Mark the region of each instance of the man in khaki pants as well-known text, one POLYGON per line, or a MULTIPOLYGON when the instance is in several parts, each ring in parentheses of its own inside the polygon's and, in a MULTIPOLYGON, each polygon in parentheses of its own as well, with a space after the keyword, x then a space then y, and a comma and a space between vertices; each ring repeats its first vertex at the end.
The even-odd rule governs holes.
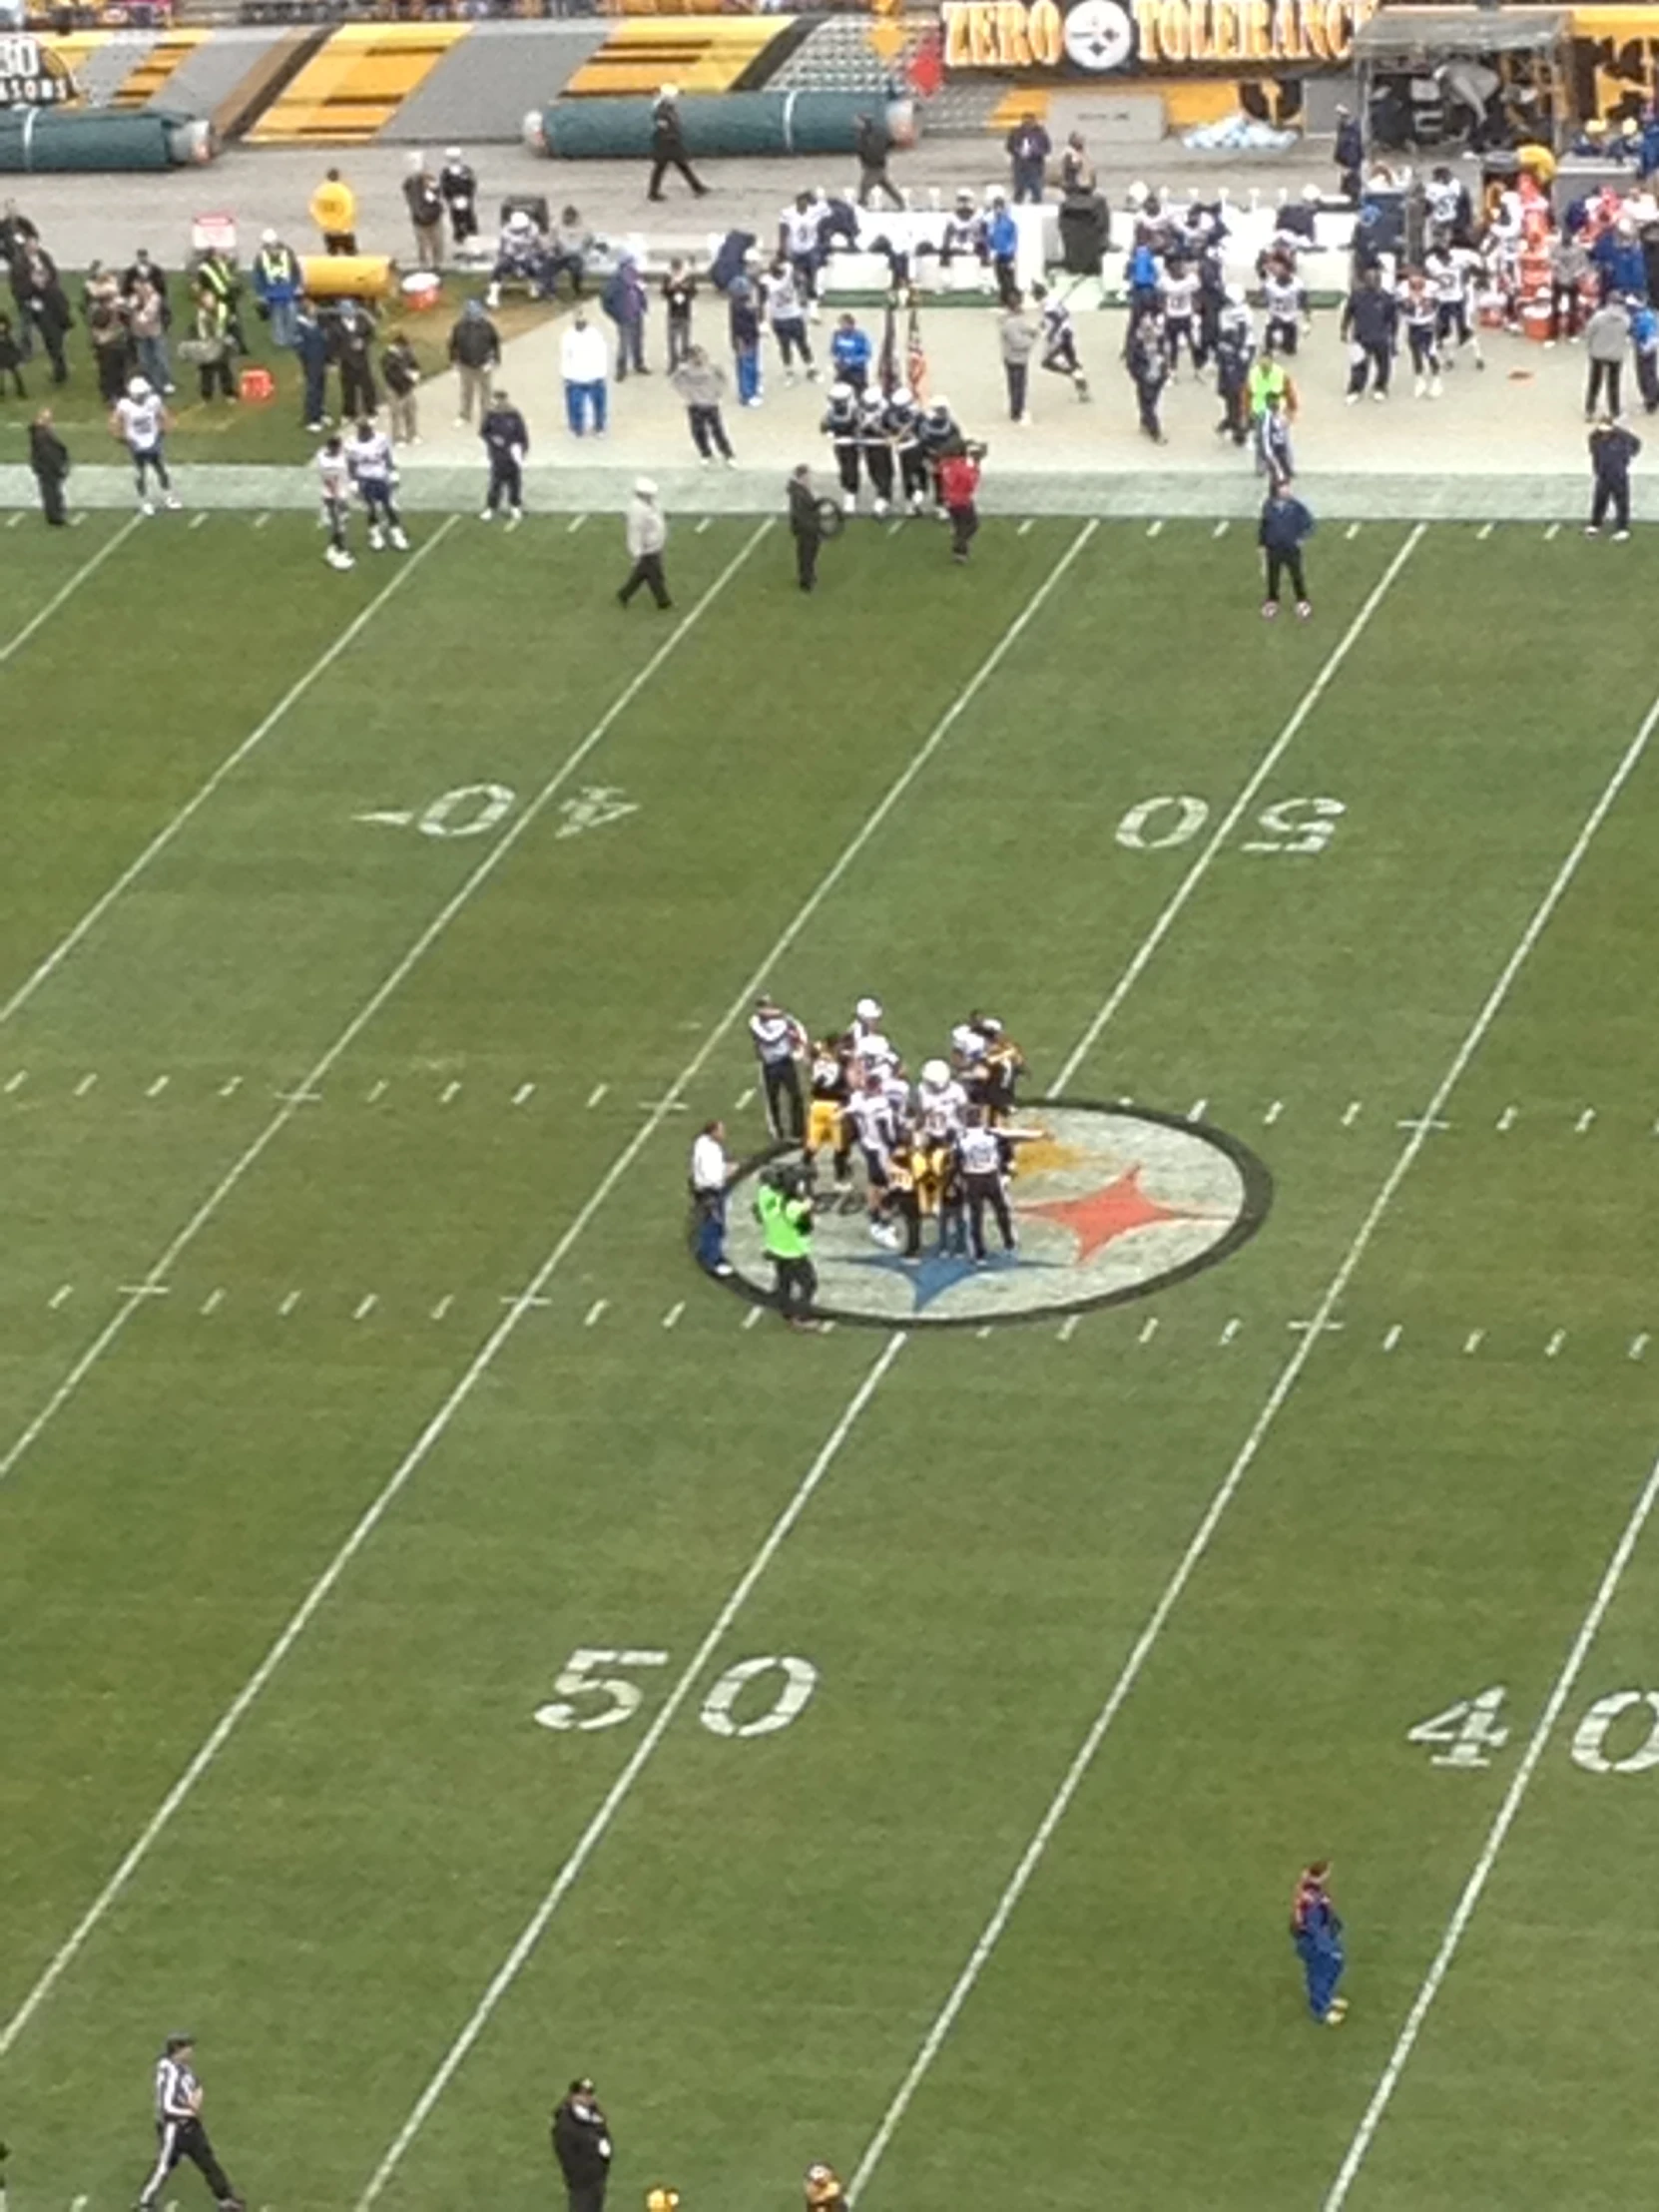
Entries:
POLYGON ((458 374, 459 390, 457 428, 471 424, 475 410, 480 423, 488 407, 494 372, 502 356, 499 334, 479 299, 468 298, 451 330, 448 343, 448 358, 458 374))

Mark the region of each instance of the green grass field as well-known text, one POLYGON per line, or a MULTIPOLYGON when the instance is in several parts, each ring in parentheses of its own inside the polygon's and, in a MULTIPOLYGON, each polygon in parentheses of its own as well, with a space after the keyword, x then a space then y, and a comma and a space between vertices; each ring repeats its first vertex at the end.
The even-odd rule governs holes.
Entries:
POLYGON ((1656 2143, 1650 1843, 1659 1789, 1653 1199, 1659 1036, 1649 1010, 1659 672, 1638 613, 1659 553, 1530 528, 1328 526, 1315 545, 1316 620, 1263 624, 1240 528, 988 524, 964 573, 928 527, 850 532, 804 601, 778 525, 677 526, 674 615, 615 607, 616 521, 422 525, 413 555, 330 574, 309 517, 206 519, 0 530, 0 2112, 16 2212, 119 2212, 147 2166, 149 2068, 166 2030, 194 2028, 216 2142, 253 2208, 526 2212, 558 2201, 545 2117, 573 2073, 593 2073, 617 2130, 613 2208, 673 2181, 691 2212, 784 2212, 811 2158, 834 2162, 870 2211, 1622 2208, 1648 2202, 1656 2143), (762 1145, 743 1019, 762 982, 825 1027, 873 990, 913 1064, 974 1004, 1000 1012, 1031 1060, 1028 1100, 1130 1101, 1237 1141, 1272 1178, 1258 1232, 1214 1266, 1118 1305, 1074 1308, 1066 1237, 1046 1230, 1053 1310, 1014 1326, 905 1323, 800 1337, 697 1273, 684 1246, 685 1151, 707 1115, 762 1145), (1349 2024, 1311 2022, 1285 1927, 1299 1865, 1327 1852, 1350 1933, 1349 2024))

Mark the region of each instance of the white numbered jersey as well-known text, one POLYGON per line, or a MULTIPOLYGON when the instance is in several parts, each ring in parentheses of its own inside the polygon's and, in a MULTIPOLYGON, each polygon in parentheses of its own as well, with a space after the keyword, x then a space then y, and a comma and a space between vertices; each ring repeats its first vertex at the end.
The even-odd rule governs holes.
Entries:
POLYGON ((347 496, 350 480, 350 469, 344 453, 331 453, 323 450, 318 452, 315 463, 317 471, 320 496, 326 502, 339 502, 347 496))
POLYGON ((1432 325, 1435 319, 1437 302, 1434 294, 1426 284, 1420 287, 1408 286, 1401 287, 1397 294, 1400 312, 1408 325, 1420 328, 1432 325))
POLYGON ((162 435, 164 408, 162 398, 153 392, 141 399, 126 394, 116 403, 116 413, 124 438, 134 452, 154 450, 162 435))
POLYGON ((815 252, 819 243, 820 210, 816 206, 804 212, 792 206, 783 213, 782 227, 788 250, 791 255, 804 257, 815 252))
POLYGON ((867 1152, 882 1156, 892 1143, 893 1132, 888 1101, 883 1091, 854 1091, 847 1102, 846 1111, 854 1126, 859 1144, 867 1152))
POLYGON ((1295 278, 1285 279, 1266 277, 1263 282, 1264 301, 1267 314, 1276 321, 1294 321, 1300 312, 1302 301, 1302 287, 1295 278))
POLYGON ((961 1127, 967 1104, 966 1094, 961 1084, 953 1079, 939 1085, 917 1082, 916 1101, 922 1128, 929 1137, 942 1138, 951 1136, 961 1127))
POLYGON ((1462 301, 1467 298, 1471 273, 1478 265, 1478 258, 1466 249, 1455 249, 1445 254, 1429 257, 1425 265, 1425 272, 1439 300, 1448 304, 1462 301))
POLYGON ((351 472, 359 482, 383 482, 389 478, 393 465, 391 440, 384 432, 376 431, 367 439, 353 439, 347 449, 351 472))
POLYGON ((1159 277, 1159 288, 1166 316, 1171 319, 1189 319, 1194 315, 1199 287, 1199 277, 1190 274, 1175 276, 1166 272, 1159 277))
POLYGON ((764 279, 766 311, 771 322, 798 320, 802 318, 804 310, 799 290, 792 271, 776 276, 769 275, 764 279))

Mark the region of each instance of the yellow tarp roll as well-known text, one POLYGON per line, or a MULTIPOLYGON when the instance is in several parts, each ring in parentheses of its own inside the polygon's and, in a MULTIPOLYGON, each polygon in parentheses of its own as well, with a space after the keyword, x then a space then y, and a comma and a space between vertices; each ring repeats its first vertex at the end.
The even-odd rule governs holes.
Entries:
POLYGON ((325 299, 346 296, 380 298, 390 295, 394 282, 393 261, 389 256, 347 255, 301 257, 301 269, 305 290, 312 298, 325 299))

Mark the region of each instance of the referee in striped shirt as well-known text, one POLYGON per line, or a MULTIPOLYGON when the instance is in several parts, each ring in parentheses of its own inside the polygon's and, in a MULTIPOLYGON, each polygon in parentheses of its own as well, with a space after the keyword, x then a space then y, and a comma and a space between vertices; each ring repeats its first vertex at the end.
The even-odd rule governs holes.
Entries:
POLYGON ((200 2116, 204 2094, 193 2069, 194 2038, 187 2034, 169 2035, 155 2074, 155 2107, 158 2150, 155 2162, 138 2200, 138 2212, 154 2212, 161 2190, 174 2169, 187 2158, 199 2167, 222 2212, 245 2212, 243 2201, 218 2161, 200 2116))

